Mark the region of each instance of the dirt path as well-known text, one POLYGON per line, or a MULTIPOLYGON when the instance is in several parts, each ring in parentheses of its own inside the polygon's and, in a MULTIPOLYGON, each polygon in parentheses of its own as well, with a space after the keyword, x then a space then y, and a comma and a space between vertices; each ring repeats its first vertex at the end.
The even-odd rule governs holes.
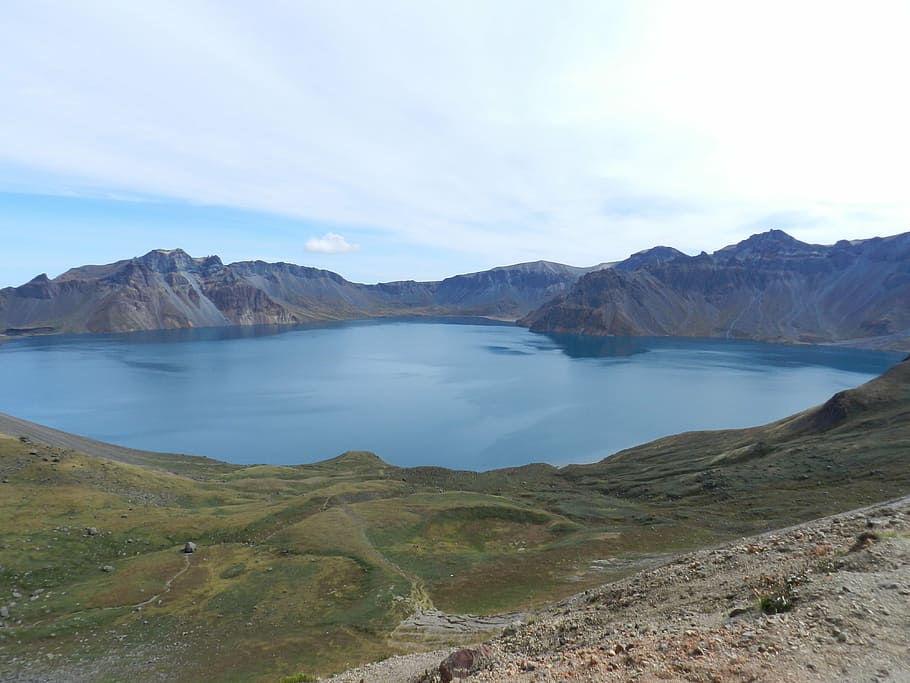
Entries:
POLYGON ((361 541, 367 549, 371 559, 388 570, 406 579, 411 585, 411 601, 417 610, 433 610, 434 606, 423 581, 420 577, 403 569, 379 550, 368 537, 365 520, 349 505, 344 505, 340 507, 349 518, 354 523, 361 541))
POLYGON ((137 609, 148 605, 156 601, 163 595, 171 591, 172 583, 189 570, 191 566, 190 554, 186 553, 184 555, 185 566, 165 582, 165 587, 163 591, 138 604, 132 605, 132 609, 137 609))
POLYGON ((418 576, 405 570, 379 550, 371 541, 367 533, 365 520, 349 504, 340 507, 354 524, 361 541, 367 549, 371 560, 410 582, 412 588, 410 598, 414 610, 390 635, 390 645, 405 651, 476 642, 499 632, 509 624, 527 617, 526 613, 516 612, 498 615, 452 614, 436 609, 422 579, 418 576))

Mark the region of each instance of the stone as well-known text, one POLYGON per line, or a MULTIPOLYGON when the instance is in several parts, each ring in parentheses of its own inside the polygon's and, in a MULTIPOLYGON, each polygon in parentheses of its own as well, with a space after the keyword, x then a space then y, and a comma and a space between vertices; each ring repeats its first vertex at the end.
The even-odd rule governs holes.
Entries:
POLYGON ((9 618, 9 609, 8 607, 4 605, 5 606, 0 606, 0 618, 6 619, 9 618))
POLYGON ((195 543, 191 541, 187 541, 185 545, 183 551, 184 553, 189 554, 196 552, 197 547, 195 543))
POLYGON ((104 565, 100 568, 103 572, 110 573, 114 571, 114 567, 111 565, 104 565))
POLYGON ((492 650, 485 645, 478 648, 464 648, 457 650, 448 656, 439 666, 439 672, 441 683, 450 683, 456 678, 466 678, 476 673, 491 663, 492 650))
POLYGON ((88 527, 90 528, 86 528, 86 535, 89 536, 95 536, 99 535, 99 530, 95 527, 88 527))

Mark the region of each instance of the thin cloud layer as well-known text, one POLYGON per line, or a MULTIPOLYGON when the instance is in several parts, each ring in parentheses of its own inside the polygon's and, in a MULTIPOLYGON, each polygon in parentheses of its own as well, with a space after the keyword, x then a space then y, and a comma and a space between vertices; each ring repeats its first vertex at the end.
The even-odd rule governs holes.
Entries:
POLYGON ((307 252, 323 254, 343 254, 355 252, 360 249, 360 245, 349 243, 343 236, 330 232, 319 238, 311 238, 305 244, 305 249, 307 252))
MULTIPOLYGON (((910 90, 901 87, 910 58, 910 5, 886 0, 869 5, 812 1, 751 3, 570 0, 566 2, 327 2, 250 4, 217 2, 71 3, 13 0, 5 4, 0 36, 0 190, 49 194, 140 195, 296 217, 305 223, 293 237, 263 225, 256 238, 271 253, 328 225, 367 240, 448 254, 447 275, 477 266, 544 258, 579 264, 616 259, 657 243, 692 251, 710 250, 745 237, 767 216, 808 216, 792 228, 796 237, 817 243, 910 230, 910 199, 905 191, 906 159, 910 158, 910 90)), ((137 253, 154 238, 136 223, 137 253)), ((366 266, 373 242, 358 258, 366 266)))

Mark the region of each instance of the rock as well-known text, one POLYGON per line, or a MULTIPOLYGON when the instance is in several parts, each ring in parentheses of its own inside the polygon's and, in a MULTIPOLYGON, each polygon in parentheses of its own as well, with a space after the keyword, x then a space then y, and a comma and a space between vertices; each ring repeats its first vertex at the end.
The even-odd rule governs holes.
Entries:
POLYGON ((114 567, 111 565, 103 565, 101 568, 102 571, 107 573, 111 573, 114 571, 114 567))
POLYGON ((95 536, 99 535, 99 530, 95 527, 88 527, 90 528, 86 528, 86 530, 85 534, 88 536, 95 536))
POLYGON ((491 664, 492 650, 485 645, 478 648, 464 648, 457 650, 447 657, 439 666, 439 672, 441 683, 450 683, 456 678, 466 678, 491 664))
POLYGON ((195 543, 191 541, 187 541, 185 545, 183 551, 184 553, 189 554, 196 552, 197 547, 195 543))
POLYGON ((5 606, 0 606, 0 618, 6 619, 9 618, 9 609, 8 607, 4 605, 5 606))
POLYGON ((503 631, 503 635, 508 636, 514 635, 518 633, 521 629, 523 625, 521 621, 513 620, 503 631))
POLYGON ((873 532, 862 532, 857 537, 856 541, 850 549, 849 547, 848 553, 857 552, 865 549, 869 547, 879 540, 879 536, 873 532))

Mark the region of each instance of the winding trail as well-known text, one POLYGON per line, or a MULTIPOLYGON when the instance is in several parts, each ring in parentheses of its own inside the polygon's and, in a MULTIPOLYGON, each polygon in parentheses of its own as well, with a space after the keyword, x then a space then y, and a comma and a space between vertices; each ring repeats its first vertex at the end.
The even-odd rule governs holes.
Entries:
POLYGON ((164 590, 144 601, 131 606, 131 609, 137 609, 150 604, 165 594, 171 591, 172 583, 189 570, 192 565, 189 553, 184 553, 185 566, 182 568, 174 575, 166 581, 164 590))
POLYGON ((341 506, 342 510, 354 524, 357 530, 359 538, 366 548, 371 559, 391 572, 397 574, 407 580, 411 585, 411 601, 419 611, 435 609, 432 601, 425 587, 423 580, 418 576, 403 569, 379 550, 368 537, 365 520, 355 511, 348 504, 341 506))
MULTIPOLYGON (((189 554, 184 554, 184 559, 185 565, 171 577, 165 581, 164 590, 141 602, 133 604, 127 604, 102 607, 91 607, 63 614, 57 615, 58 618, 68 618, 77 616, 91 612, 100 611, 102 612, 120 610, 137 610, 149 605, 171 590, 173 582, 189 570, 192 565, 189 554)), ((34 626, 59 620, 52 617, 52 619, 43 619, 30 622, 29 626, 34 626)))

